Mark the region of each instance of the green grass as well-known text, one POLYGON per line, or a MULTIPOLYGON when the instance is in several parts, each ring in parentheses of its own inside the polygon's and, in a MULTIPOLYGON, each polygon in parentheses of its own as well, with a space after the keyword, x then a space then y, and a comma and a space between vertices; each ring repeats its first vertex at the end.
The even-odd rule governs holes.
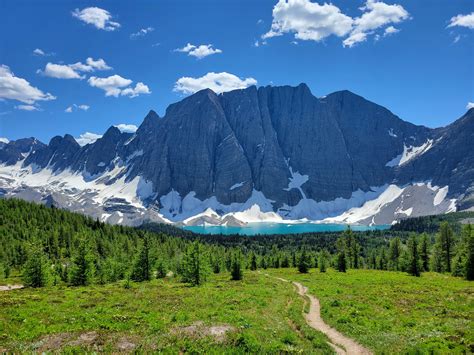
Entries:
MULTIPOLYGON (((243 281, 229 281, 229 274, 213 275, 209 282, 199 287, 189 287, 172 278, 133 285, 131 289, 124 289, 122 283, 84 287, 51 287, 37 290, 29 289, 0 292, 0 352, 7 350, 16 352, 35 351, 98 351, 121 351, 123 344, 133 344, 133 350, 158 351, 173 353, 182 351, 212 353, 332 353, 323 335, 307 326, 302 316, 303 302, 291 285, 257 272, 246 272, 243 281), (212 326, 230 326, 231 330, 222 337, 207 335, 205 330, 212 326), (201 324, 196 332, 188 332, 186 327, 201 324)), ((377 353, 474 353, 474 284, 451 276, 425 272, 419 279, 402 273, 371 270, 350 270, 345 274, 329 270, 324 275, 314 270, 304 276, 293 269, 274 269, 264 271, 271 275, 301 282, 321 301, 322 315, 326 322, 377 353)))
POLYGON ((409 276, 405 273, 370 270, 350 270, 345 274, 330 270, 325 274, 313 269, 308 275, 302 275, 291 269, 281 269, 269 271, 273 275, 300 282, 309 288, 309 292, 320 299, 323 319, 329 324, 377 353, 474 353, 474 283, 450 276, 433 273, 425 273, 419 278, 409 276))
POLYGON ((124 289, 122 283, 101 286, 97 285, 86 287, 53 287, 35 290, 29 289, 0 292, 0 352, 7 350, 15 352, 34 351, 63 351, 86 350, 120 351, 123 344, 134 344, 134 350, 157 351, 176 353, 180 351, 214 353, 268 353, 287 352, 310 353, 331 353, 324 336, 306 325, 302 316, 303 300, 296 296, 292 286, 261 274, 248 272, 242 282, 230 281, 227 274, 212 277, 209 282, 199 287, 189 287, 173 279, 159 280, 133 285, 131 289, 124 289), (223 325, 233 327, 223 338, 206 335, 202 328, 223 325), (202 324, 196 333, 188 333, 185 328, 195 324, 202 324))

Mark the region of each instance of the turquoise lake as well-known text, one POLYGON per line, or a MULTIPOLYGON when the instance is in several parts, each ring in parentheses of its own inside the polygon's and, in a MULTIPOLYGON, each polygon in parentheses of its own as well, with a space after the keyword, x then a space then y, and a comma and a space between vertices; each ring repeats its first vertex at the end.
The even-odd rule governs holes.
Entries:
MULTIPOLYGON (((242 227, 218 226, 189 226, 183 227, 183 229, 202 234, 222 234, 226 235, 235 234, 246 235, 269 234, 293 234, 313 232, 335 232, 344 231, 347 227, 347 225, 341 224, 326 224, 304 223, 295 224, 275 223, 252 223, 242 227)), ((355 231, 382 230, 389 229, 391 225, 377 225, 373 226, 351 225, 351 229, 355 231)))

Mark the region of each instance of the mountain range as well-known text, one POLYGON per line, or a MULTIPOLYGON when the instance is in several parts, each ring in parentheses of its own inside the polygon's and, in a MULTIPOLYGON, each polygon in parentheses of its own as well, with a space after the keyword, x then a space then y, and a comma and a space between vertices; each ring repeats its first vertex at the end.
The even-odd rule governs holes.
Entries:
POLYGON ((433 129, 412 124, 401 119, 387 109, 349 91, 339 91, 323 97, 315 97, 305 83, 294 87, 255 87, 218 94, 208 89, 200 91, 168 107, 163 118, 151 110, 135 133, 125 133, 112 125, 96 142, 82 146, 69 134, 54 137, 47 145, 32 137, 0 144, 0 196, 16 197, 81 212, 107 222, 135 225, 150 221, 191 225, 208 224, 240 225, 250 222, 269 221, 290 223, 297 220, 306 220, 341 223, 389 224, 401 218, 469 209, 474 207, 474 108, 449 126, 433 129))

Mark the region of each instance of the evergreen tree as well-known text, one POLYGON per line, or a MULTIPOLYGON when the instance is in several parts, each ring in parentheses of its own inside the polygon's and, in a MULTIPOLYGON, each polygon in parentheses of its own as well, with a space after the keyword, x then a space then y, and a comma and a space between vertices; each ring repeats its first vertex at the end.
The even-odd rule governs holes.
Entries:
POLYGON ((131 274, 131 279, 136 282, 140 282, 147 281, 151 280, 151 271, 150 273, 151 268, 149 252, 150 250, 148 237, 143 238, 143 243, 134 262, 131 274))
POLYGON ((250 266, 250 270, 254 271, 257 270, 257 258, 255 253, 252 253, 251 255, 250 266))
POLYGON ((73 286, 82 286, 87 285, 92 283, 93 277, 93 269, 92 256, 90 255, 88 246, 84 240, 82 240, 79 245, 77 252, 72 264, 70 271, 69 283, 73 286))
POLYGON ((346 272, 346 266, 347 268, 346 262, 347 264, 345 252, 346 251, 342 250, 338 253, 337 260, 337 270, 340 272, 346 272))
POLYGON ((182 277, 183 281, 189 283, 194 286, 198 286, 205 282, 209 273, 209 266, 207 262, 208 258, 204 254, 202 245, 197 241, 195 241, 188 247, 183 260, 182 277))
POLYGON ((30 250, 25 266, 24 264, 22 278, 25 286, 30 287, 36 288, 43 287, 47 285, 48 279, 49 274, 45 256, 39 247, 35 246, 30 250))
POLYGON ((442 253, 441 246, 438 242, 433 246, 430 261, 430 270, 436 272, 440 273, 443 272, 443 258, 442 253))
POLYGON ((158 279, 162 279, 166 277, 167 271, 165 265, 165 263, 161 260, 159 260, 156 265, 156 278, 158 279))
POLYGON ((236 280, 234 281, 240 280, 243 278, 243 274, 241 264, 241 257, 240 252, 236 252, 233 257, 232 259, 231 270, 231 280, 236 280))
POLYGON ((465 278, 470 281, 474 281, 474 231, 471 231, 470 235, 467 239, 467 250, 466 254, 467 254, 465 265, 465 278))
POLYGON ((409 239, 408 244, 409 259, 408 272, 410 275, 419 277, 420 275, 420 260, 418 252, 418 243, 415 235, 411 235, 409 239))
POLYGON ((388 260, 387 261, 386 251, 384 247, 382 247, 380 251, 380 254, 378 260, 378 269, 383 270, 387 270, 388 260))
POLYGON ((426 233, 421 234, 421 239, 419 245, 419 252, 421 263, 421 270, 424 271, 429 271, 429 252, 428 237, 426 233))
POLYGON ((287 254, 285 254, 282 261, 281 266, 283 268, 289 268, 290 266, 290 262, 289 258, 287 254))
POLYGON ((326 272, 327 266, 328 257, 328 253, 325 249, 320 252, 319 261, 319 269, 321 273, 322 273, 326 272))
POLYGON ((454 243, 453 232, 447 221, 440 224, 440 228, 438 236, 438 242, 441 247, 443 257, 444 271, 451 272, 451 263, 454 243))
POLYGON ((301 273, 308 273, 310 266, 310 260, 305 250, 306 249, 303 249, 298 260, 298 271, 301 273))
POLYGON ((390 241, 389 254, 389 269, 392 270, 399 270, 399 260, 401 253, 401 247, 400 238, 396 237, 390 241))

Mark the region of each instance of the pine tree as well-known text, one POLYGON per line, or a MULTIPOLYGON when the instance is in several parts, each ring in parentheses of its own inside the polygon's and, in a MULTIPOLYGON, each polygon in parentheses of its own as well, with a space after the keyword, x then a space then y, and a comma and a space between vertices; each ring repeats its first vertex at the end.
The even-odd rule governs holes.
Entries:
POLYGON ((37 288, 46 286, 49 278, 48 266, 46 262, 45 256, 39 247, 35 246, 30 250, 25 266, 24 264, 22 278, 25 286, 30 287, 37 288))
POLYGON ((70 284, 73 286, 83 286, 92 283, 93 275, 93 267, 92 258, 88 250, 88 246, 84 240, 82 240, 79 245, 78 249, 77 254, 74 259, 72 265, 70 272, 70 284))
POLYGON ((419 252, 421 263, 421 270, 424 271, 429 271, 429 252, 428 241, 428 237, 426 233, 421 234, 421 238, 419 246, 419 252))
POLYGON ((453 236, 453 232, 451 228, 447 222, 442 222, 440 226, 438 237, 438 243, 440 244, 443 256, 444 270, 451 273, 451 263, 453 251, 453 247, 454 241, 453 236))
POLYGON ((161 260, 159 260, 156 265, 156 277, 157 279, 161 279, 165 278, 167 273, 166 270, 165 263, 161 260))
POLYGON ((420 261, 418 251, 418 243, 415 235, 411 235, 408 242, 409 259, 408 272, 410 275, 419 277, 420 275, 420 261))
POLYGON ((340 272, 346 272, 346 266, 347 268, 346 262, 347 264, 345 252, 346 251, 342 250, 338 253, 337 260, 337 270, 340 272))
POLYGON ((183 260, 182 277, 183 281, 189 283, 194 286, 198 286, 205 282, 209 272, 208 258, 204 255, 201 244, 197 241, 194 241, 187 249, 183 260))
POLYGON ((308 273, 310 266, 310 261, 307 254, 306 253, 305 249, 303 249, 298 260, 298 271, 301 273, 308 273))
POLYGON ((389 269, 392 270, 399 270, 399 260, 401 253, 401 247, 400 238, 396 237, 390 241, 389 252, 389 269))
POLYGON ((324 250, 320 252, 319 259, 319 269, 321 273, 325 273, 327 268, 327 263, 328 255, 327 257, 328 252, 325 250, 324 250))
POLYGON ((430 261, 430 270, 436 272, 440 273, 443 272, 443 258, 442 253, 441 246, 438 242, 433 246, 430 261))
POLYGON ((470 281, 474 281, 474 230, 473 230, 468 238, 467 243, 467 255, 465 265, 465 278, 470 281))
POLYGON ((250 266, 250 270, 254 271, 257 270, 257 258, 255 253, 252 253, 251 257, 250 266))
POLYGON ((233 257, 232 259, 231 270, 231 280, 233 280, 237 281, 242 279, 243 278, 243 274, 241 264, 241 257, 240 252, 236 252, 233 257))
POLYGON ((149 245, 148 237, 143 238, 143 243, 134 262, 131 274, 131 279, 136 282, 140 282, 147 281, 151 280, 151 269, 149 251, 150 250, 149 245))
POLYGON ((387 270, 387 266, 388 262, 387 260, 386 251, 384 247, 382 247, 380 251, 380 253, 378 261, 378 269, 383 270, 387 270))

